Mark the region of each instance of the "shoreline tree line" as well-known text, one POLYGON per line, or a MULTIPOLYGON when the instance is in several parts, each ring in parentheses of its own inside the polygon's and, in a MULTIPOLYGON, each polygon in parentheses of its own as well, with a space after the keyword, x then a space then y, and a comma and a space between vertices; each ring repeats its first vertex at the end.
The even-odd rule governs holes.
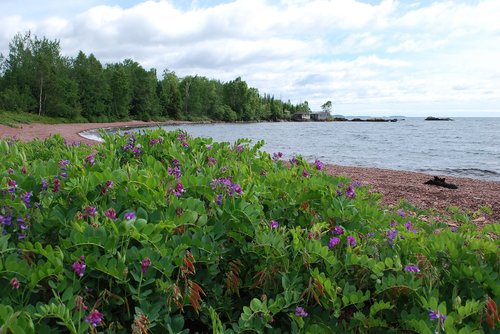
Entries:
POLYGON ((159 79, 155 68, 147 70, 134 60, 126 59, 118 63, 102 64, 92 53, 88 55, 81 51, 74 57, 62 57, 59 41, 35 36, 28 32, 24 34, 17 33, 9 44, 9 55, 0 55, 0 110, 25 112, 52 117, 58 117, 81 122, 103 122, 132 119, 145 120, 208 120, 232 122, 237 121, 271 121, 288 120, 294 112, 311 112, 307 100, 299 104, 292 104, 289 100, 285 102, 268 94, 260 94, 258 89, 251 87, 239 77, 229 82, 223 82, 197 75, 189 75, 181 78, 173 71, 165 69, 159 79))

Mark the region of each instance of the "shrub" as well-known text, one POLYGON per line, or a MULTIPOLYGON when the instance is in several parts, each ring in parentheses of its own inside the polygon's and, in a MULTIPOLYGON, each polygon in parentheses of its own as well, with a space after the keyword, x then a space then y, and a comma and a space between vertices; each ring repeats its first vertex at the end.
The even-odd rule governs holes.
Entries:
POLYGON ((280 154, 270 155, 260 150, 263 144, 240 140, 235 143, 218 143, 206 138, 192 138, 182 131, 168 132, 157 130, 139 134, 107 135, 105 144, 96 146, 66 145, 61 137, 27 143, 1 140, 0 183, 0 332, 27 333, 83 333, 87 332, 146 333, 244 333, 419 332, 480 333, 498 328, 499 276, 499 224, 493 224, 480 231, 465 223, 453 231, 440 222, 430 225, 403 211, 394 212, 380 206, 378 196, 370 194, 368 188, 346 178, 328 176, 321 170, 322 164, 308 165, 300 156, 284 161, 280 154))

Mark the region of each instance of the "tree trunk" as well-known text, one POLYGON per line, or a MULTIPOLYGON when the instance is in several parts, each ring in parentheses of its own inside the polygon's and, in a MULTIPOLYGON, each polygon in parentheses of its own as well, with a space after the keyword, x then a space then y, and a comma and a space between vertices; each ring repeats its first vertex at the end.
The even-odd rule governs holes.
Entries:
POLYGON ((40 83, 39 96, 39 110, 38 114, 41 115, 42 113, 42 103, 43 87, 43 75, 40 79, 40 83))

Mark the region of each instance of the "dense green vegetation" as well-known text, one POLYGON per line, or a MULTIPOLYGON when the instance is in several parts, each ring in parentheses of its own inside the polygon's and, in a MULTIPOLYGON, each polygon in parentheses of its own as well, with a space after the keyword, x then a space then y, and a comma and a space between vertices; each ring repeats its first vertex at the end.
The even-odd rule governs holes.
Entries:
POLYGON ((226 83, 197 75, 180 78, 172 71, 164 70, 159 81, 156 69, 145 70, 138 62, 128 59, 120 63, 103 65, 93 54, 87 55, 80 51, 75 58, 62 57, 59 42, 37 37, 27 33, 15 35, 9 46, 9 55, 0 57, 0 110, 15 111, 23 111, 42 116, 58 117, 70 120, 100 122, 131 119, 148 120, 180 119, 195 120, 246 121, 288 119, 292 113, 299 111, 306 112, 310 111, 307 101, 298 105, 282 101, 269 94, 261 95, 257 89, 250 87, 239 77, 226 83))
POLYGON ((168 133, 159 130, 139 135, 108 135, 104 144, 93 147, 82 145, 65 145, 61 137, 27 143, 0 140, 0 229, 0 333, 7 333, 270 333, 493 333, 500 324, 496 306, 500 301, 498 223, 479 230, 465 219, 452 230, 445 223, 420 221, 411 211, 382 208, 377 197, 352 180, 325 175, 320 160, 311 166, 299 157, 284 157, 278 152, 271 156, 245 140, 232 144, 214 142, 205 138, 192 138, 181 131, 168 133))

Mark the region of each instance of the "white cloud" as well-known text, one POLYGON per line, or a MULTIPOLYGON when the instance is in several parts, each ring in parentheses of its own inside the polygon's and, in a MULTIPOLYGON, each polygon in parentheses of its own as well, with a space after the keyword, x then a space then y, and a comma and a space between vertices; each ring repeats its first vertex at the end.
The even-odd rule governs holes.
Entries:
POLYGON ((500 113, 494 102, 500 103, 500 0, 411 2, 385 0, 375 5, 363 0, 280 0, 236 0, 210 5, 193 2, 187 7, 178 7, 174 1, 127 1, 125 6, 118 0, 72 2, 72 12, 62 11, 65 3, 57 0, 49 0, 47 13, 39 5, 36 12, 28 6, 14 6, 11 0, 0 2, 0 52, 8 54, 8 44, 15 33, 30 30, 37 35, 60 40, 63 53, 73 56, 80 50, 94 54, 103 62, 115 62, 131 57, 147 68, 154 67, 160 74, 165 67, 182 75, 202 75, 223 80, 231 80, 239 76, 263 92, 296 102, 308 100, 315 109, 329 99, 340 105, 384 103, 389 106, 399 103, 418 104, 458 101, 471 106, 487 99, 492 112, 500 113))

